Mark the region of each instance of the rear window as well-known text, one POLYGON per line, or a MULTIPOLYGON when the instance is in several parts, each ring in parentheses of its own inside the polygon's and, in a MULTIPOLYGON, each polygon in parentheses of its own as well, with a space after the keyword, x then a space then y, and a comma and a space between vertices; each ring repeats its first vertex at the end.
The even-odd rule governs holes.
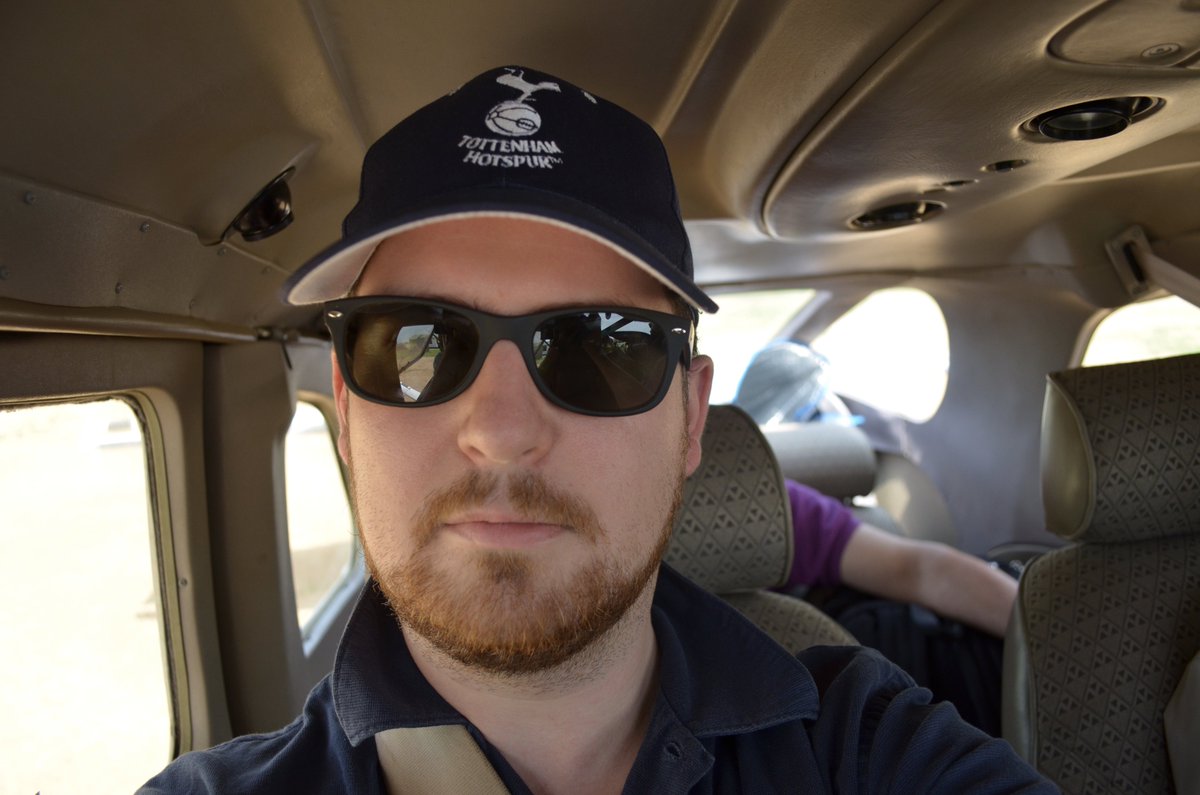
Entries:
POLYGON ((945 393, 949 366, 949 337, 944 317, 936 301, 925 292, 914 288, 902 287, 874 292, 839 318, 812 342, 812 348, 828 359, 830 386, 835 393, 917 422, 926 422, 937 412, 945 393))
POLYGON ((777 338, 788 321, 813 298, 815 291, 808 289, 790 289, 720 294, 717 298, 721 310, 713 315, 703 315, 698 328, 700 352, 714 359, 714 379, 710 400, 713 404, 723 404, 732 402, 743 374, 754 355, 768 343, 777 338))

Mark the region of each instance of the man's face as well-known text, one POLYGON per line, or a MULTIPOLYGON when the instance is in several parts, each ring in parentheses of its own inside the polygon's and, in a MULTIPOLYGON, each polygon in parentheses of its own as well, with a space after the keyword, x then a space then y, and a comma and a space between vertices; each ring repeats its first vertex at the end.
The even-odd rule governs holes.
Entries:
MULTIPOLYGON (((507 674, 542 670, 563 662, 609 629, 651 582, 666 542, 684 477, 697 467, 712 364, 697 356, 686 385, 677 366, 667 398, 647 413, 613 418, 583 416, 552 405, 537 391, 516 345, 502 340, 492 349, 473 384, 461 395, 440 405, 396 408, 361 400, 347 390, 335 362, 334 389, 342 429, 338 446, 351 471, 352 493, 368 565, 404 625, 464 664, 507 674)), ((404 233, 381 244, 365 270, 355 293, 435 299, 504 316, 562 307, 621 306, 673 311, 662 286, 608 247, 568 230, 527 220, 478 218, 441 222, 404 233)))

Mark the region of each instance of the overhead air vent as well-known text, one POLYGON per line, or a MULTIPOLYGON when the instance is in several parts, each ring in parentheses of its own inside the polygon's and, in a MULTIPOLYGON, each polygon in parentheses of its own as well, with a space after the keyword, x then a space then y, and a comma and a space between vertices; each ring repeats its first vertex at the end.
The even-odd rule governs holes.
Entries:
POLYGON ((227 239, 234 233, 240 234, 242 238, 248 242, 255 242, 271 236, 285 229, 294 219, 291 201, 291 192, 287 181, 295 172, 295 168, 288 168, 269 183, 247 204, 225 230, 221 240, 227 239))
POLYGON ((849 226, 856 231, 874 231, 904 226, 924 222, 938 215, 947 207, 939 201, 917 201, 899 203, 873 209, 854 218, 849 222, 849 226))
POLYGON ((1031 134, 1057 141, 1070 141, 1091 140, 1110 136, 1122 132, 1131 124, 1154 112, 1163 104, 1162 100, 1148 97, 1121 97, 1095 100, 1057 108, 1041 114, 1025 123, 1022 129, 1031 134))

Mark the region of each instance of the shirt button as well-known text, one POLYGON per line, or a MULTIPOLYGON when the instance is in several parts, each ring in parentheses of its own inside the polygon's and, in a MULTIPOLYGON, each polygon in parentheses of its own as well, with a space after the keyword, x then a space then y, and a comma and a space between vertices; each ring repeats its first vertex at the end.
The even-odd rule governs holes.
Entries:
POLYGON ((666 743, 665 750, 667 755, 674 759, 680 759, 683 755, 682 749, 679 743, 673 740, 666 743))

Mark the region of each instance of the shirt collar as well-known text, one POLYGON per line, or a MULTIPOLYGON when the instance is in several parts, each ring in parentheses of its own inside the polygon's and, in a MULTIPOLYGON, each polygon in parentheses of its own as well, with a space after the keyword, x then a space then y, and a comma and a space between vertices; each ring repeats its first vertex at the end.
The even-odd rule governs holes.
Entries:
POLYGON ((652 614, 660 658, 660 686, 664 697, 680 722, 698 737, 740 734, 797 719, 816 719, 819 709, 819 693, 810 672, 797 658, 773 641, 737 610, 664 564, 661 569, 652 614))
POLYGON ((420 672, 410 653, 397 621, 380 590, 373 580, 368 580, 350 617, 336 654, 331 682, 335 712, 350 743, 355 746, 378 732, 393 728, 441 725, 453 723, 466 724, 466 720, 436 692, 420 672))
MULTIPOLYGON (((661 567, 652 610, 652 620, 659 649, 661 696, 682 724, 698 737, 738 734, 796 719, 815 719, 819 705, 816 685, 804 665, 752 625, 741 613, 665 565, 661 567)), ((331 680, 335 712, 350 743, 355 746, 378 732, 393 728, 467 723, 466 719, 444 700, 424 678, 412 658, 395 617, 375 582, 368 581, 350 618, 338 648, 331 680)))

